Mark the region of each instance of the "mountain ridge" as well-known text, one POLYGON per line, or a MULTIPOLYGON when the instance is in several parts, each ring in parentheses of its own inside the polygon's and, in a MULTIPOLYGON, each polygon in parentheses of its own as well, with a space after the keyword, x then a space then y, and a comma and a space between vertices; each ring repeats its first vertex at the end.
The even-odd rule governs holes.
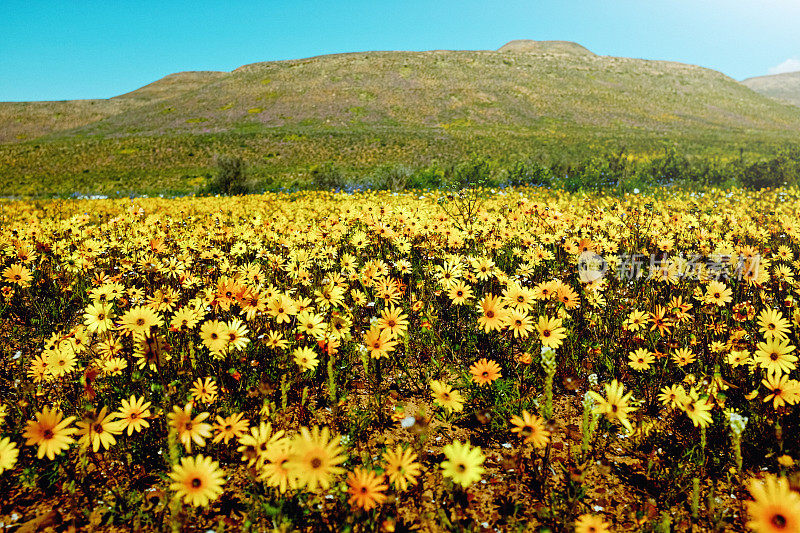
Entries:
POLYGON ((752 77, 744 80, 741 82, 756 92, 780 101, 796 106, 800 106, 800 71, 791 72, 771 75, 752 77))
POLYGON ((344 53, 289 60, 249 63, 229 72, 193 71, 172 74, 145 86, 107 100, 0 104, 0 186, 32 186, 43 176, 56 175, 77 186, 133 188, 138 180, 149 183, 158 180, 178 190, 189 190, 213 170, 215 157, 223 153, 244 157, 256 175, 278 179, 294 179, 329 161, 355 172, 364 172, 383 164, 426 165, 433 161, 456 160, 477 152, 501 159, 520 157, 579 158, 601 151, 625 149, 642 157, 669 149, 727 157, 740 152, 763 154, 800 137, 800 110, 759 94, 720 72, 685 63, 602 56, 572 42, 515 40, 493 51, 389 51, 344 53))

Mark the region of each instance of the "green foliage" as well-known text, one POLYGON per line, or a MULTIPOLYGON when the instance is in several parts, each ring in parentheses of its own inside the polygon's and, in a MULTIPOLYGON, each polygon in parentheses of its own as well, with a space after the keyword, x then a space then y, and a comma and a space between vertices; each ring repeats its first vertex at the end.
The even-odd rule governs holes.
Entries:
POLYGON ((370 184, 372 188, 399 192, 404 190, 408 187, 414 172, 410 167, 400 164, 387 164, 376 168, 372 173, 370 177, 370 184))
POLYGON ((552 170, 548 167, 537 161, 517 161, 511 165, 506 174, 506 183, 511 186, 550 186, 553 182, 553 177, 552 170))
POLYGON ((488 158, 473 156, 472 158, 452 167, 446 178, 445 185, 448 188, 459 191, 464 189, 484 187, 492 184, 493 168, 492 162, 488 158))
POLYGON ((337 165, 330 161, 328 161, 320 165, 315 165, 310 168, 310 179, 309 188, 319 190, 338 190, 343 188, 348 182, 341 168, 337 165))
POLYGON ((789 185, 794 185, 800 183, 800 149, 795 148, 791 150, 785 150, 773 158, 763 161, 756 162, 746 166, 742 169, 741 180, 742 184, 752 189, 773 188, 789 185))
POLYGON ((204 192, 208 194, 241 195, 252 191, 252 187, 248 182, 246 165, 243 159, 239 157, 223 155, 217 158, 217 165, 216 174, 207 186, 204 192))
MULTIPOLYGON (((244 159, 258 189, 304 185, 336 188, 362 186, 393 189, 439 187, 452 170, 476 153, 490 160, 490 174, 495 183, 525 183, 579 190, 646 182, 668 183, 681 175, 684 156, 696 172, 695 159, 747 160, 751 165, 777 156, 782 143, 796 143, 800 129, 800 110, 759 95, 718 72, 687 65, 595 56, 574 43, 517 48, 518 43, 500 52, 378 52, 325 56, 304 61, 249 65, 230 73, 204 72, 175 74, 126 95, 107 100, 0 103, 0 188, 8 195, 135 194, 196 193, 206 175, 215 173, 217 153, 244 159), (327 163, 339 167, 318 182, 313 169, 327 163), (400 74, 400 81, 392 91, 384 91, 386 78, 400 74), (661 167, 645 168, 654 159, 661 167), (740 146, 748 147, 742 158, 738 152, 740 146)), ((721 183, 730 181, 715 164, 692 176, 693 183, 721 183)), ((775 170, 766 167, 751 169, 746 181, 755 187, 764 182, 757 175, 775 170)), ((784 176, 791 182, 793 169, 784 176)))

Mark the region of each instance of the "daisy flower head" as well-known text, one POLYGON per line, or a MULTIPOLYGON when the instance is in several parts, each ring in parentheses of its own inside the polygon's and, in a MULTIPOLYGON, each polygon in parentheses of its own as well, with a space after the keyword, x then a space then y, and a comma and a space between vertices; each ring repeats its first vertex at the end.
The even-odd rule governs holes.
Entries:
POLYGON ((243 418, 243 413, 237 413, 224 418, 221 416, 217 415, 214 427, 216 434, 211 441, 215 443, 222 442, 227 445, 231 439, 239 439, 249 430, 249 420, 243 418))
POLYGON ((673 353, 672 359, 678 366, 683 367, 688 365, 694 362, 696 358, 695 354, 688 348, 680 348, 673 353))
POLYGON ((25 445, 39 445, 37 456, 40 459, 46 456, 51 461, 74 442, 72 436, 78 429, 69 426, 75 419, 74 415, 64 419, 63 414, 59 409, 55 409, 45 406, 43 410, 36 415, 36 420, 27 422, 25 431, 23 435, 27 440, 25 445))
POLYGON ((182 498, 184 502, 193 506, 205 506, 219 497, 223 491, 222 486, 225 482, 225 472, 219 469, 219 463, 201 454, 194 457, 182 457, 180 464, 175 465, 169 476, 172 480, 170 489, 175 492, 177 498, 182 498))
POLYGON ((757 533, 784 533, 800 531, 800 495, 792 490, 787 479, 768 474, 764 480, 752 479, 747 487, 754 500, 745 502, 750 518, 746 525, 757 533))
POLYGON ((149 335, 152 328, 163 326, 163 319, 157 312, 147 307, 133 307, 120 318, 120 329, 136 337, 149 335))
POLYGON ((148 419, 151 415, 149 408, 152 402, 145 402, 145 398, 143 397, 137 399, 133 394, 128 400, 122 399, 120 408, 115 414, 121 423, 123 429, 126 429, 129 436, 135 432, 139 432, 150 426, 148 419))
POLYGON ((628 365, 635 370, 643 371, 648 370, 655 361, 654 355, 650 351, 645 348, 639 348, 627 356, 629 360, 628 365))
POLYGON ((757 344, 757 350, 755 354, 755 362, 769 373, 787 373, 797 368, 795 363, 798 357, 793 354, 795 347, 789 344, 789 340, 780 338, 776 336, 757 344))
POLYGON ((434 403, 445 409, 447 412, 459 412, 463 410, 464 399, 459 391, 455 390, 448 384, 435 380, 430 382, 431 389, 431 393, 434 403))
POLYGON ((0 439, 0 475, 6 470, 11 470, 16 465, 19 452, 16 444, 7 437, 0 439))
POLYGON ((392 335, 391 330, 387 329, 381 330, 377 325, 373 325, 364 337, 364 343, 369 353, 371 358, 388 358, 388 354, 394 350, 398 342, 392 340, 392 335))
POLYGON ((259 479, 265 482, 268 486, 277 488, 281 494, 285 493, 289 488, 293 489, 297 487, 297 482, 296 477, 292 475, 292 471, 287 466, 291 458, 291 441, 287 438, 282 438, 268 444, 266 450, 261 454, 262 462, 260 469, 259 479))
POLYGON ((603 520, 601 516, 589 514, 583 514, 579 516, 574 525, 575 529, 575 533, 609 533, 611 530, 611 524, 603 520))
POLYGON ((466 488, 473 483, 480 480, 481 476, 486 469, 482 466, 486 458, 479 447, 473 447, 468 443, 462 443, 458 441, 454 442, 444 447, 443 452, 446 458, 441 465, 444 476, 450 478, 456 483, 466 488))
POLYGON ((385 491, 388 487, 384 482, 384 477, 371 470, 363 468, 356 468, 354 471, 349 473, 347 478, 348 492, 349 496, 348 503, 355 507, 359 507, 367 511, 383 503, 386 499, 385 491))
POLYGON ((297 348, 293 351, 294 361, 303 371, 312 370, 316 368, 319 362, 317 355, 314 350, 308 347, 303 347, 301 348, 297 348))
POLYGON ((213 403, 217 397, 218 387, 212 377, 206 377, 205 379, 199 378, 195 381, 190 389, 191 396, 194 401, 209 404, 213 403))
POLYGON ((757 318, 759 327, 759 331, 763 334, 765 339, 770 340, 775 338, 782 339, 786 339, 790 329, 790 323, 782 314, 779 310, 766 308, 760 312, 757 318))
POLYGON ((492 383, 494 381, 502 377, 500 366, 495 361, 491 361, 484 358, 472 364, 469 370, 473 380, 477 385, 481 386, 492 383))
POLYGON ((589 394, 597 403, 593 410, 594 414, 604 414, 609 421, 621 424, 629 433, 633 433, 633 428, 628 416, 629 413, 635 411, 635 407, 629 406, 632 399, 632 392, 624 393, 624 385, 616 380, 613 381, 604 385, 606 396, 604 397, 593 391, 589 391, 589 394))
POLYGON ((686 392, 682 385, 678 384, 675 384, 671 386, 666 386, 662 388, 658 397, 659 401, 666 407, 673 409, 680 408, 683 404, 687 396, 686 392))
POLYGON ((397 490, 402 491, 407 490, 409 484, 414 485, 418 483, 417 479, 421 471, 421 464, 415 460, 419 457, 409 448, 405 448, 401 445, 397 445, 394 450, 387 449, 383 454, 383 458, 386 463, 385 472, 390 482, 394 485, 397 490))
POLYGON ((698 391, 693 387, 690 391, 684 398, 680 407, 686 414, 695 426, 704 428, 711 424, 712 420, 711 411, 714 405, 708 398, 704 397, 701 398, 698 391))
POLYGON ((187 453, 191 453, 191 446, 193 442, 199 446, 205 446, 205 439, 211 437, 212 425, 203 422, 211 415, 207 412, 200 413, 196 417, 192 418, 192 403, 188 403, 185 407, 174 406, 172 412, 167 415, 170 426, 176 431, 178 439, 185 447, 187 453))
POLYGON ((3 271, 3 275, 9 283, 13 283, 23 288, 30 286, 30 282, 32 281, 32 275, 29 269, 20 263, 15 263, 8 267, 3 271))
POLYGON ((478 303, 478 309, 481 313, 477 320, 479 326, 487 333, 494 331, 499 331, 503 328, 507 311, 501 302, 501 297, 488 294, 478 303))
POLYGON ((562 318, 550 318, 543 316, 539 316, 536 328, 539 334, 542 345, 554 349, 559 348, 566 336, 566 329, 562 325, 562 318))
POLYGON ((338 466, 347 459, 338 436, 331 437, 328 427, 320 428, 316 426, 310 430, 304 426, 301 431, 292 441, 292 454, 287 466, 298 481, 298 485, 303 487, 312 492, 318 488, 327 489, 333 481, 333 477, 344 472, 343 468, 338 466))
POLYGON ((538 416, 530 414, 527 410, 523 410, 521 416, 513 416, 510 421, 513 427, 511 431, 524 438, 524 442, 533 444, 535 447, 540 448, 546 447, 550 440, 550 432, 546 429, 544 419, 538 416))
POLYGON ((124 428, 124 422, 116 420, 116 413, 108 413, 107 407, 103 407, 99 412, 92 412, 81 421, 77 422, 78 430, 76 434, 82 436, 79 440, 79 445, 85 449, 91 446, 94 452, 98 452, 101 446, 106 450, 116 443, 115 435, 121 434, 124 428))

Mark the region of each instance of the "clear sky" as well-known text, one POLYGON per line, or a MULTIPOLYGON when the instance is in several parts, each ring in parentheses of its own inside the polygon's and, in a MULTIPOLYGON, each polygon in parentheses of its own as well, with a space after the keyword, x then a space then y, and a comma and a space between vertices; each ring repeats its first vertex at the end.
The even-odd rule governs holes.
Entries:
POLYGON ((250 1, 238 0, 0 0, 0 101, 90 98, 104 98, 127 92, 173 72, 189 70, 229 70, 251 62, 298 58, 329 53, 375 50, 496 49, 511 39, 574 40, 598 54, 681 61, 712 68, 738 79, 780 71, 800 69, 800 0, 437 0, 426 2, 415 0, 250 1))

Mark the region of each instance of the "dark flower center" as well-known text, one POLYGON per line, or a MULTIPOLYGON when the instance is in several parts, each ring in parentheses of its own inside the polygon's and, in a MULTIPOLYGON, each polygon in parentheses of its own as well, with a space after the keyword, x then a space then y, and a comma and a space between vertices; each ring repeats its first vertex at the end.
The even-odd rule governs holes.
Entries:
POLYGON ((778 529, 783 529, 786 527, 787 521, 783 515, 779 514, 775 514, 770 521, 773 526, 778 529))

